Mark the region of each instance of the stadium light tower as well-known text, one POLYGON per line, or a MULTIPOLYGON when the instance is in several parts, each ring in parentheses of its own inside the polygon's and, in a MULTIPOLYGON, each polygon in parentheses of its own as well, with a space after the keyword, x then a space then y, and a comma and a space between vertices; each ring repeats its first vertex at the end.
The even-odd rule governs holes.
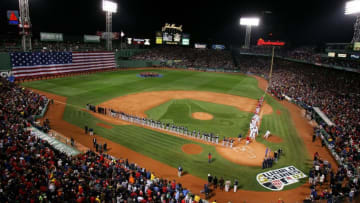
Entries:
POLYGON ((103 6, 102 4, 103 9, 106 13, 106 46, 108 51, 111 51, 112 49, 112 14, 117 12, 117 3, 111 1, 105 0, 103 0, 103 6))
POLYGON ((245 41, 245 45, 244 47, 248 49, 250 48, 251 31, 252 26, 258 26, 261 19, 257 18, 241 17, 243 18, 240 18, 240 25, 245 26, 246 26, 246 32, 245 41))
POLYGON ((22 36, 22 48, 24 52, 32 49, 31 40, 31 31, 30 33, 31 24, 29 12, 29 4, 28 0, 19 0, 19 9, 20 13, 19 22, 20 33, 22 36))
POLYGON ((352 15, 356 16, 356 21, 354 25, 354 33, 353 38, 351 42, 353 43, 358 42, 360 42, 360 0, 352 0, 354 1, 350 1, 346 2, 345 11, 345 15, 352 15))

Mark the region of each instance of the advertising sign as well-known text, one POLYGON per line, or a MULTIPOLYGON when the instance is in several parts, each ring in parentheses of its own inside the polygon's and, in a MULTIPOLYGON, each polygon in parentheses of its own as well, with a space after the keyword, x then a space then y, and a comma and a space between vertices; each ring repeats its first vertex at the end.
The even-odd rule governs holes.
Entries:
POLYGON ((347 54, 340 54, 339 52, 338 57, 341 58, 346 58, 347 56, 347 54))
POLYGON ((190 44, 190 40, 187 38, 183 38, 182 41, 182 45, 188 46, 190 44))
POLYGON ((328 57, 335 57, 336 53, 335 55, 335 52, 328 52, 328 57))
POLYGON ((200 49, 206 49, 207 47, 207 45, 205 44, 200 44, 196 43, 195 46, 195 48, 200 49))
POLYGON ((62 42, 63 40, 63 34, 61 33, 48 33, 42 32, 41 31, 40 36, 41 41, 47 41, 62 42))
POLYGON ((286 186, 299 182, 299 179, 305 178, 307 177, 304 173, 293 166, 290 166, 282 168, 273 170, 261 173, 256 176, 256 179, 260 185, 267 189, 274 191, 279 191, 283 189, 285 185, 286 186))
POLYGON ((351 54, 350 58, 355 59, 359 59, 360 57, 359 55, 351 54))
POLYGON ((100 36, 94 35, 84 35, 84 42, 87 43, 99 43, 100 41, 100 36))
POLYGON ((8 10, 7 12, 7 16, 9 24, 14 25, 18 25, 19 23, 19 12, 16 10, 8 10))
POLYGON ((225 45, 214 44, 213 46, 212 44, 212 49, 222 49, 220 50, 225 49, 225 45))
POLYGON ((156 37, 156 44, 162 44, 163 42, 162 37, 156 37))
POLYGON ((261 38, 260 38, 257 43, 258 46, 284 46, 285 44, 285 42, 277 41, 265 41, 261 38))
POLYGON ((354 51, 360 51, 360 42, 355 42, 354 45, 354 49, 353 47, 354 51))
MULTIPOLYGON (((116 40, 120 38, 120 33, 118 32, 111 32, 113 33, 108 33, 110 34, 110 38, 114 40, 114 39, 116 40)), ((106 39, 107 33, 108 32, 105 32, 97 31, 96 35, 101 37, 101 39, 106 39)))

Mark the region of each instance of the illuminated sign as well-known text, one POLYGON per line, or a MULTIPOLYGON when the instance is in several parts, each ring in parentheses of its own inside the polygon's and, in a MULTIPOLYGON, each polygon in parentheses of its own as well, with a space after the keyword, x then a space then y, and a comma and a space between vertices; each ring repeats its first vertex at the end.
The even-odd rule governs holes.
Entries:
POLYGON ((182 45, 189 45, 190 44, 190 40, 186 38, 187 39, 183 38, 182 41, 182 45))
POLYGON ((168 42, 169 41, 173 41, 173 36, 170 34, 166 32, 164 32, 163 35, 163 41, 168 42))
POLYGON ((181 38, 181 34, 177 33, 174 35, 174 41, 176 42, 180 42, 181 38))
MULTIPOLYGON (((137 45, 150 45, 150 39, 141 39, 135 38, 133 39, 132 40, 132 44, 137 45)), ((131 41, 129 41, 127 42, 131 44, 131 41)), ((132 38, 128 38, 128 40, 130 39, 132 38)))
POLYGON ((168 29, 174 29, 179 31, 182 32, 182 25, 178 26, 174 25, 176 24, 172 24, 164 23, 166 24, 162 27, 162 31, 165 32, 167 28, 168 29))
MULTIPOLYGON (((120 33, 118 32, 111 32, 113 33, 109 33, 110 37, 110 39, 116 39, 116 40, 120 38, 120 33)), ((101 39, 106 39, 106 36, 109 34, 106 32, 97 31, 96 34, 96 35, 101 37, 101 39)))
POLYGON ((177 42, 168 41, 164 43, 167 43, 165 44, 173 45, 177 45, 179 43, 177 42))
POLYGON ((360 51, 360 42, 356 42, 355 41, 353 50, 356 51, 360 51))
POLYGON ((335 57, 336 53, 335 55, 335 52, 328 52, 328 57, 335 57))
POLYGON ((63 34, 61 33, 46 33, 42 32, 41 31, 40 36, 41 41, 49 41, 62 42, 63 40, 63 34))
POLYGON ((340 54, 339 52, 338 57, 341 58, 346 58, 347 56, 347 54, 340 54))
POLYGON ((206 49, 207 47, 207 45, 205 44, 200 44, 196 43, 194 46, 196 47, 194 48, 201 49, 206 49))
POLYGON ((85 42, 94 43, 99 43, 100 41, 100 36, 94 35, 84 35, 84 42, 87 43, 85 42))
POLYGON ((261 37, 258 41, 257 45, 260 46, 284 46, 285 44, 285 42, 275 41, 264 41, 261 37))
POLYGON ((162 44, 163 42, 162 37, 156 37, 156 44, 162 44))
POLYGON ((145 39, 144 45, 145 45, 149 46, 150 44, 150 39, 145 39))
POLYGON ((357 55, 353 54, 349 57, 355 59, 359 59, 360 57, 359 55, 357 55))
POLYGON ((7 12, 7 16, 9 24, 14 25, 18 25, 19 23, 19 12, 16 10, 8 10, 7 12))
POLYGON ((132 38, 127 38, 127 42, 130 46, 132 43, 132 38))
POLYGON ((216 45, 212 45, 212 49, 225 49, 225 45, 220 45, 214 44, 216 45))

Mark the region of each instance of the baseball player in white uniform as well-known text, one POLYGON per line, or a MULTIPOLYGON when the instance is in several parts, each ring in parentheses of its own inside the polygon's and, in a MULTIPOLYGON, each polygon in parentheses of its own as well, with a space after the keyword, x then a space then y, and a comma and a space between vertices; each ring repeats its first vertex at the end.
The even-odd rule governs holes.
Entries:
POLYGON ((266 139, 269 137, 270 133, 270 131, 268 129, 263 137, 266 139))

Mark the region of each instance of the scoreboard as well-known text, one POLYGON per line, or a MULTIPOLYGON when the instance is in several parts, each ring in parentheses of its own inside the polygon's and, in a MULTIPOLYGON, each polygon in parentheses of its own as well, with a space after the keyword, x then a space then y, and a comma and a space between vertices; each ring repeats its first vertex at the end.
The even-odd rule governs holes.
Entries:
POLYGON ((190 44, 190 35, 188 34, 183 33, 182 26, 183 25, 177 26, 174 24, 170 24, 166 23, 165 26, 163 26, 161 31, 156 32, 156 38, 155 40, 156 44, 178 45, 182 45, 187 46, 190 44))

